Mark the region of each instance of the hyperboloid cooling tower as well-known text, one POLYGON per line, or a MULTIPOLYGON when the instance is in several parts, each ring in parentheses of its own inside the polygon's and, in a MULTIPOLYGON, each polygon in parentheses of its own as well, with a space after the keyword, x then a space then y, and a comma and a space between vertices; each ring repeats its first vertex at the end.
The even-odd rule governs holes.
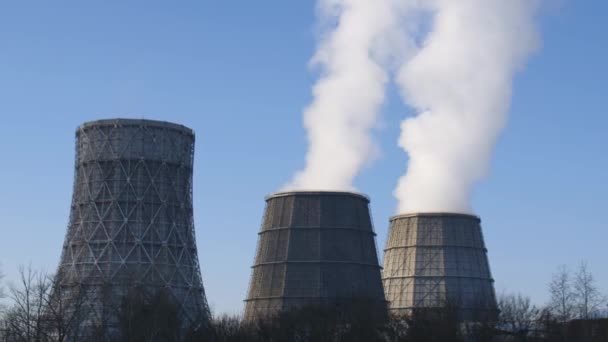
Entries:
POLYGON ((189 128, 172 123, 146 120, 115 119, 95 121, 83 124, 76 130, 76 148, 75 179, 69 224, 57 276, 58 283, 64 296, 85 289, 86 322, 90 325, 105 323, 111 325, 115 317, 101 317, 109 313, 114 315, 124 295, 134 289, 144 292, 165 291, 176 306, 182 323, 196 319, 206 319, 209 315, 198 262, 193 223, 192 188, 194 133, 189 128))
POLYGON ((420 213, 392 217, 390 229, 385 251, 383 281, 390 311, 396 314, 410 314, 415 309, 451 307, 457 310, 460 319, 471 320, 478 318, 491 317, 496 314, 496 299, 479 218, 472 215, 443 213, 420 213))
POLYGON ((362 298, 377 304, 379 308, 386 308, 375 242, 375 237, 368 208, 369 200, 362 195, 345 192, 287 192, 271 195, 266 200, 267 204, 258 243, 246 304, 245 320, 254 320, 270 317, 280 311, 313 305, 337 305, 352 302, 353 298, 362 298))

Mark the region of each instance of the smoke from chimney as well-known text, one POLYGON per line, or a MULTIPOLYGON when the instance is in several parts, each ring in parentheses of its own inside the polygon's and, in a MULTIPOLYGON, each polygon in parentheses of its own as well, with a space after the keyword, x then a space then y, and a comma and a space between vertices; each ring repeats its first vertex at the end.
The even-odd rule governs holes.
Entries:
POLYGON ((323 28, 319 45, 311 64, 320 68, 320 77, 313 89, 313 101, 304 112, 304 121, 309 143, 305 166, 283 190, 321 190, 354 191, 353 181, 362 167, 374 158, 377 148, 371 135, 385 97, 385 87, 393 73, 405 101, 419 114, 403 122, 399 144, 409 155, 408 171, 399 181, 395 194, 399 202, 398 212, 449 212, 472 213, 470 199, 473 185, 485 176, 494 145, 505 123, 510 102, 512 81, 515 73, 536 48, 538 40, 534 19, 539 0, 318 0, 319 20, 323 28), (428 32, 423 32, 427 22, 431 24, 428 32))
POLYGON ((413 57, 405 62, 399 70, 397 81, 406 102, 416 109, 418 116, 404 120, 399 144, 409 155, 408 171, 400 180, 395 192, 399 205, 399 213, 438 211, 472 213, 470 199, 473 185, 487 174, 492 151, 500 132, 505 124, 510 102, 513 76, 537 46, 537 34, 534 19, 539 2, 532 0, 418 0, 418 11, 432 14, 432 22, 430 31, 413 57))
POLYGON ((388 0, 318 0, 318 15, 323 28, 318 48, 311 62, 312 65, 320 67, 321 75, 313 89, 313 101, 304 112, 304 125, 306 129, 309 143, 305 168, 297 173, 291 182, 284 190, 308 190, 312 189, 354 191, 353 181, 359 170, 375 156, 377 150, 370 133, 378 121, 378 115, 385 96, 385 86, 389 78, 382 64, 384 53, 387 49, 386 43, 396 19, 388 0))

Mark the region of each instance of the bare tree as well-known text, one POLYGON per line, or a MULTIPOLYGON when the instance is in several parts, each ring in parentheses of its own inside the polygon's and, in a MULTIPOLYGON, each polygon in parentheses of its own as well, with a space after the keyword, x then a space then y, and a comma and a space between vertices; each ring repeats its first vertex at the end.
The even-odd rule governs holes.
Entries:
POLYGON ((76 285, 69 287, 60 286, 57 282, 55 277, 47 276, 47 281, 50 286, 50 290, 43 296, 45 310, 44 317, 46 324, 45 328, 52 337, 52 341, 56 342, 79 341, 83 338, 83 322, 86 317, 86 303, 87 291, 82 286, 76 285))
POLYGON ((137 287, 130 290, 123 299, 118 311, 118 320, 121 340, 126 342, 163 341, 176 341, 180 340, 181 328, 181 323, 178 318, 178 308, 174 299, 169 292, 163 291, 148 291, 144 288, 137 287))
POLYGON ((6 309, 5 304, 3 301, 7 298, 7 294, 5 289, 4 282, 5 275, 2 271, 1 267, 2 265, 0 263, 0 322, 1 324, 4 320, 4 316, 5 310, 6 309))
MULTIPOLYGON (((1 268, 0 269, 0 300, 5 298, 6 296, 4 289, 3 281, 4 277, 4 273, 3 273, 1 268)), ((1 266, 1 263, 0 265, 1 266)))
POLYGON ((10 286, 10 298, 13 304, 6 314, 6 321, 7 329, 15 341, 42 341, 44 332, 42 319, 44 310, 44 300, 41 299, 48 289, 48 286, 41 276, 30 268, 26 269, 22 267, 20 269, 20 287, 14 286, 10 286))
POLYGON ((598 312, 604 303, 606 303, 606 299, 600 292, 595 283, 594 277, 588 268, 587 262, 581 262, 578 270, 574 278, 574 295, 576 306, 579 312, 579 318, 584 319, 589 319, 598 312))
POLYGON ((57 285, 54 278, 43 272, 34 271, 31 267, 25 268, 21 266, 19 286, 11 286, 9 296, 12 302, 11 306, 7 311, 4 318, 4 322, 6 329, 6 334, 10 336, 10 341, 26 341, 63 342, 80 340, 80 329, 84 312, 84 292, 79 288, 71 289, 69 293, 65 293, 63 288, 57 285))
POLYGON ((561 323, 565 323, 574 318, 575 312, 575 295, 573 291, 570 272, 566 265, 561 265, 553 276, 549 285, 550 299, 549 308, 553 317, 561 323))
POLYGON ((3 275, 1 268, 0 270, 0 338, 2 341, 6 340, 6 320, 4 303, 1 302, 5 297, 6 299, 6 294, 4 290, 4 286, 2 282, 4 278, 4 273, 3 275))
POLYGON ((541 312, 536 306, 532 304, 530 298, 519 294, 515 295, 513 294, 503 295, 498 298, 498 306, 500 311, 498 327, 508 334, 514 336, 517 341, 526 341, 531 334, 536 323, 540 318, 541 312))

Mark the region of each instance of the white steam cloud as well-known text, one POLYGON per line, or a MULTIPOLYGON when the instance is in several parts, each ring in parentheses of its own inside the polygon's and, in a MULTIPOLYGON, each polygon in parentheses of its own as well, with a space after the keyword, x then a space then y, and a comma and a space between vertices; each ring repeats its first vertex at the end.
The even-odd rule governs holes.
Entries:
POLYGON ((304 123, 309 143, 305 166, 284 189, 289 190, 354 190, 353 181, 363 166, 373 159, 377 149, 370 133, 377 123, 387 84, 393 72, 405 101, 417 111, 417 115, 404 121, 399 144, 409 155, 408 169, 395 190, 399 213, 440 211, 471 213, 470 200, 473 186, 486 175, 493 148, 506 120, 510 102, 513 77, 537 46, 537 33, 534 20, 539 0, 318 0, 319 17, 325 28, 311 63, 321 69, 321 75, 313 90, 313 101, 304 112, 304 123))
POLYGON ((328 190, 353 190, 353 180, 361 168, 372 159, 376 153, 376 147, 370 134, 378 120, 378 115, 385 96, 385 86, 390 78, 381 63, 389 47, 387 43, 396 19, 389 2, 385 0, 318 0, 319 19, 326 24, 318 49, 311 62, 321 68, 321 76, 313 89, 314 102, 304 111, 304 125, 307 131, 309 144, 305 168, 296 174, 292 181, 285 189, 305 190, 309 189, 328 190))
POLYGON ((401 67, 398 76, 398 83, 407 102, 418 111, 418 115, 403 122, 399 145, 410 155, 407 174, 401 178, 395 192, 401 213, 439 211, 468 213, 472 211, 470 200, 473 185, 485 176, 488 170, 492 151, 501 130, 505 124, 510 102, 513 76, 537 45, 537 35, 534 19, 537 2, 533 0, 429 0, 420 2, 432 15, 432 26, 419 51, 401 67))

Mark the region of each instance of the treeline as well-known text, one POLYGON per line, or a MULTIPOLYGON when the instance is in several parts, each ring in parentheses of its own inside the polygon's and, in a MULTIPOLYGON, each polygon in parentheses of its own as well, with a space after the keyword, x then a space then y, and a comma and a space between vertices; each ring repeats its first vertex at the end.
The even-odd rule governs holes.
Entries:
POLYGON ((14 284, 5 289, 0 286, 0 297, 5 297, 9 304, 1 309, 0 322, 0 341, 7 342, 121 341, 136 342, 152 341, 267 342, 297 341, 302 342, 380 341, 385 342, 498 341, 530 341, 565 342, 608 341, 608 323, 606 301, 586 263, 581 263, 574 272, 563 266, 554 273, 548 287, 550 302, 543 306, 535 306, 529 297, 519 294, 502 294, 498 296, 498 315, 464 323, 458 318, 458 310, 450 305, 440 308, 419 310, 407 316, 390 316, 372 303, 364 300, 353 300, 350 304, 337 307, 307 307, 277 314, 273 319, 247 322, 238 316, 218 316, 185 324, 177 319, 178 311, 168 295, 162 292, 152 293, 136 288, 124 296, 120 304, 107 313, 108 319, 95 319, 93 324, 88 317, 90 308, 86 307, 85 293, 71 293, 69 304, 57 292, 53 277, 30 269, 21 268, 19 284, 14 284))

